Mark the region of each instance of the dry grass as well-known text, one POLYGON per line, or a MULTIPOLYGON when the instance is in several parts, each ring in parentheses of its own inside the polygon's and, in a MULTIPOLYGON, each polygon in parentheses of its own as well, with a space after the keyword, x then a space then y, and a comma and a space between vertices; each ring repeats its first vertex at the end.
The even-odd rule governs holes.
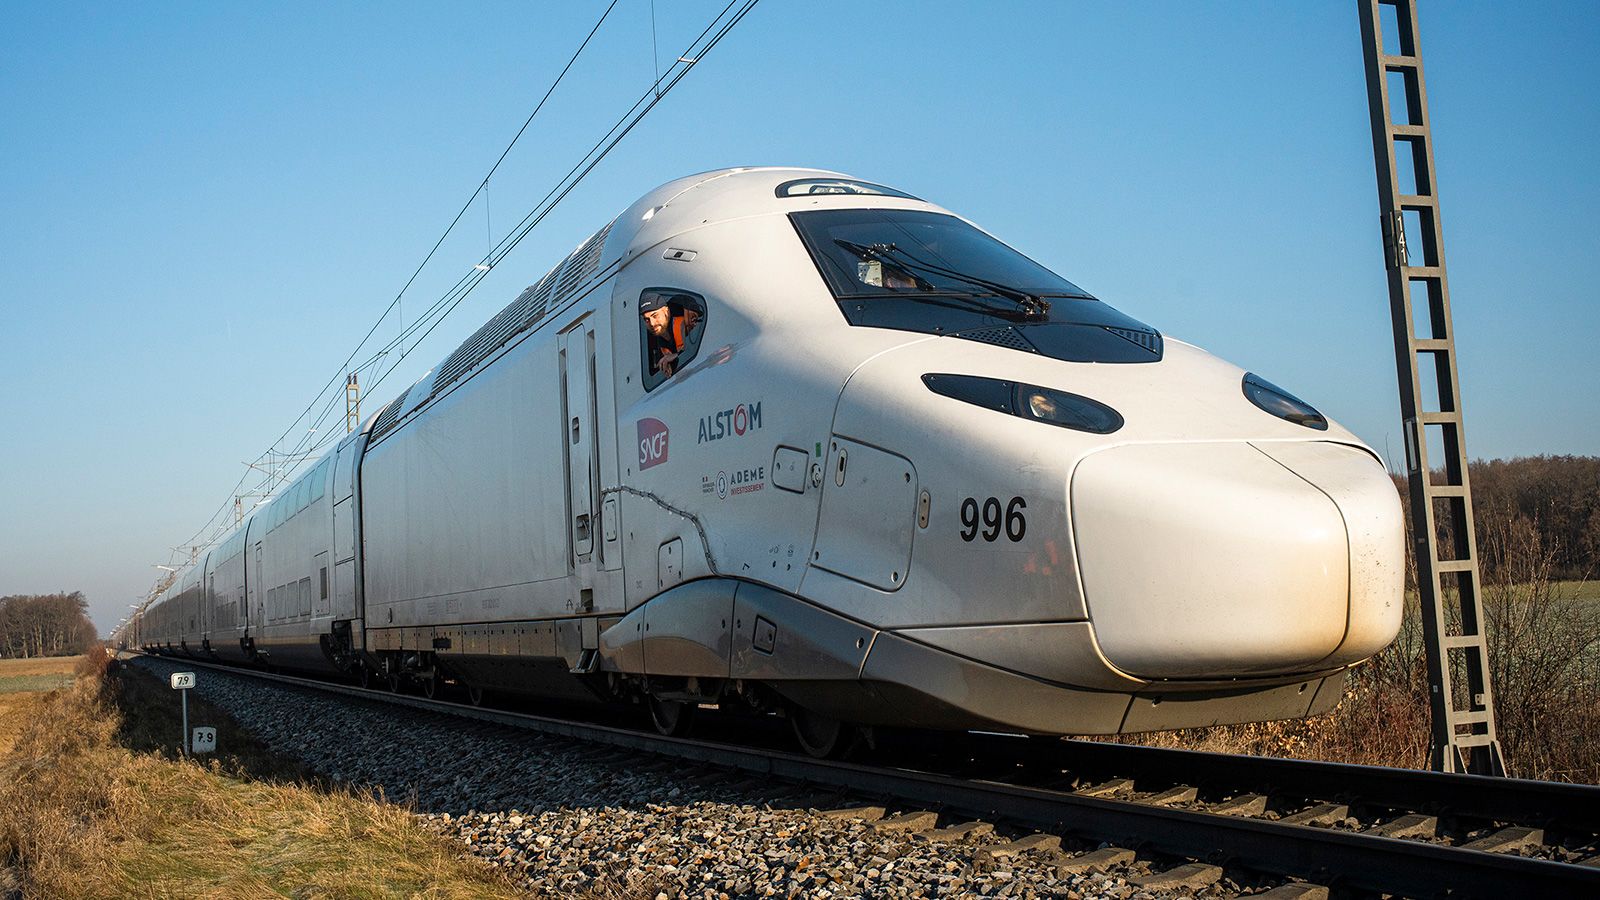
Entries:
POLYGON ((10 752, 27 723, 35 714, 36 708, 45 702, 46 697, 34 692, 18 692, 9 694, 0 694, 0 759, 4 759, 10 752))
MULTIPOLYGON (((1499 736, 1509 772, 1517 777, 1600 784, 1600 648, 1600 586, 1592 581, 1556 580, 1558 549, 1544 544, 1534 523, 1524 518, 1487 515, 1479 519, 1479 547, 1484 559, 1492 561, 1482 585, 1482 602, 1499 736)), ((1431 722, 1420 609, 1412 592, 1399 638, 1352 674, 1343 701, 1332 713, 1317 718, 1138 735, 1124 741, 1158 746, 1416 768, 1427 768, 1431 722)), ((1456 683, 1457 696, 1466 697, 1465 683, 1456 683)))
MULTIPOLYGON (((104 654, 85 660, 83 676, 70 688, 37 698, 22 710, 29 718, 0 767, 0 895, 31 897, 518 897, 506 878, 477 861, 465 859, 444 839, 421 828, 405 808, 289 779, 281 762, 266 781, 244 776, 251 767, 273 769, 268 754, 241 746, 246 739, 234 732, 235 754, 201 764, 170 759, 159 738, 161 709, 116 704, 146 702, 157 687, 149 676, 105 672, 104 654), (153 745, 143 750, 128 748, 142 740, 153 745)), ((169 741, 178 740, 174 723, 169 741)))

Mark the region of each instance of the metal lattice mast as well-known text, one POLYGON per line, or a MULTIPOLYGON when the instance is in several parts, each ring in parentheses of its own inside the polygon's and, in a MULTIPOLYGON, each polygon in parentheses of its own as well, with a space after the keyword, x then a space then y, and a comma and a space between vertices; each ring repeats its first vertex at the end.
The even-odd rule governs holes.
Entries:
POLYGON ((1503 775, 1505 768, 1496 734, 1494 708, 1480 600, 1480 578, 1441 226, 1418 31, 1415 0, 1358 0, 1395 344, 1412 516, 1412 536, 1425 637, 1432 721, 1430 767, 1440 771, 1503 775), (1384 48, 1384 30, 1396 36, 1398 47, 1384 48))
POLYGON ((357 373, 347 374, 346 389, 346 434, 354 432, 360 425, 360 387, 357 373))

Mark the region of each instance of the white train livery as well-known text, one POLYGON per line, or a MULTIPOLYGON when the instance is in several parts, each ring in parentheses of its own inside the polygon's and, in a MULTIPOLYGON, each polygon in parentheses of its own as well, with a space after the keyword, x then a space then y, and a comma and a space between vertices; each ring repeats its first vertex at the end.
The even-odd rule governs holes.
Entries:
POLYGON ((714 705, 783 712, 811 753, 832 753, 863 725, 1099 735, 1316 714, 1339 701, 1346 672, 1394 639, 1402 610, 1402 516, 1397 492, 1375 455, 1348 431, 1273 384, 1123 314, 951 212, 886 186, 816 169, 744 168, 699 174, 660 186, 615 218, 197 563, 134 623, 129 642, 149 650, 376 678, 433 692, 442 683, 557 698, 646 702, 663 732, 683 732, 695 710, 714 705))

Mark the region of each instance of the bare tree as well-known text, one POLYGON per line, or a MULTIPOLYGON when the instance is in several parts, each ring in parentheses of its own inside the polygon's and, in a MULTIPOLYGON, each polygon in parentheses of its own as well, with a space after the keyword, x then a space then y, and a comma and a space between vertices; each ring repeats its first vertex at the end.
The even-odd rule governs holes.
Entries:
POLYGON ((96 631, 87 614, 87 602, 81 592, 60 592, 46 595, 17 595, 0 597, 0 657, 32 657, 70 655, 84 652, 96 640, 96 631))

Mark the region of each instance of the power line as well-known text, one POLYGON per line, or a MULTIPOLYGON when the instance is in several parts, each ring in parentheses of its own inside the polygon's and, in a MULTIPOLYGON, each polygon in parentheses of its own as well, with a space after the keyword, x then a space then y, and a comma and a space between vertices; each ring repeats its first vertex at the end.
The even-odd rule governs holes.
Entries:
MULTIPOLYGON (((347 374, 349 364, 395 308, 477 197, 523 135, 614 9, 619 0, 612 0, 605 9, 521 126, 461 208, 394 298, 347 357, 341 367, 312 399, 307 406, 254 462, 259 462, 289 435, 339 379, 347 374)), ((184 544, 193 544, 199 537, 225 517, 229 506, 249 477, 247 469, 215 513, 184 544)))
MULTIPOLYGON (((756 6, 759 0, 745 0, 736 13, 701 47, 701 43, 733 8, 740 5, 740 0, 732 0, 675 61, 591 149, 535 207, 485 260, 491 268, 510 253, 610 152, 687 74, 689 70, 717 45, 736 24, 756 6)), ((418 339, 412 350, 467 297, 487 273, 476 269, 463 278, 471 281, 418 339)), ((374 389, 412 351, 405 350, 368 390, 374 389)))
MULTIPOLYGON (((677 59, 557 183, 511 231, 476 264, 420 316, 358 367, 357 372, 389 362, 379 375, 364 388, 372 392, 468 297, 493 267, 506 257, 637 125, 760 1, 731 0, 677 59), (404 343, 426 324, 426 328, 407 348, 404 343)), ((331 429, 313 442, 310 436, 319 430, 338 399, 333 395, 296 444, 286 452, 275 449, 306 417, 329 389, 326 385, 272 445, 254 461, 269 460, 269 468, 255 491, 258 506, 306 460, 312 458, 337 435, 331 429), (274 458, 280 458, 285 466, 277 469, 274 458)), ((349 364, 399 302, 497 170, 618 2, 613 0, 476 189, 394 299, 346 359, 328 386, 348 372, 349 364)), ((218 511, 183 546, 195 546, 195 539, 215 524, 210 538, 201 547, 209 546, 233 529, 219 521, 249 477, 248 469, 218 511)))
MULTIPOLYGON (((690 44, 686 50, 617 121, 494 249, 480 260, 492 268, 523 240, 643 118, 760 0, 732 0, 690 44), (737 6, 739 10, 723 24, 723 19, 737 6), (714 28, 717 32, 707 41, 714 28)), ((471 293, 487 274, 485 270, 475 268, 466 272, 453 288, 437 301, 410 327, 372 359, 378 361, 431 318, 432 322, 410 348, 404 348, 376 380, 369 383, 364 390, 371 392, 471 293)))
POLYGON ((300 423, 315 404, 338 380, 348 374, 349 364, 382 323, 401 301, 403 297, 484 188, 557 88, 613 10, 618 0, 612 0, 530 114, 481 181, 390 303, 328 382, 301 413, 272 444, 276 446, 300 423))

